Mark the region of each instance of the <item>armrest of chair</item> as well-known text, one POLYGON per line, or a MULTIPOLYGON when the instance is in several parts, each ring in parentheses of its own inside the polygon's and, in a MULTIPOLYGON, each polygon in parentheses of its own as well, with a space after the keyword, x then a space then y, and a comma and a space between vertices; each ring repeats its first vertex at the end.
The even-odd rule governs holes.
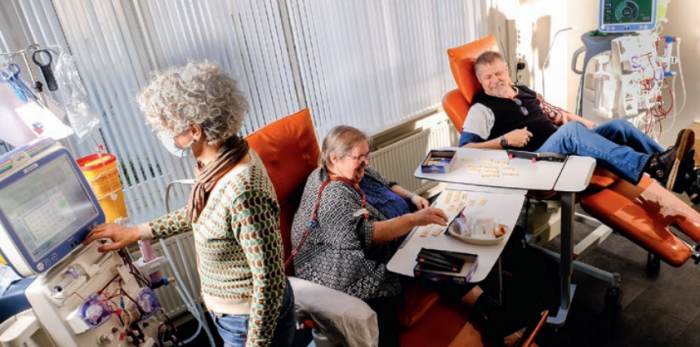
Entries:
POLYGON ((352 346, 377 346, 379 334, 376 314, 364 301, 341 292, 318 284, 294 277, 288 277, 294 291, 295 301, 295 307, 299 321, 309 318, 315 323, 316 327, 332 342, 337 345, 352 346))

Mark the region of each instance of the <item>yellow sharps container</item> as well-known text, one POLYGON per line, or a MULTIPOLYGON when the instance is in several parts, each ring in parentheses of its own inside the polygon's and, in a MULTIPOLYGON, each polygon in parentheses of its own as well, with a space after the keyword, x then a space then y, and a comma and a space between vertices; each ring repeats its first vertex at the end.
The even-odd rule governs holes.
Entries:
POLYGON ((127 218, 128 216, 122 189, 117 168, 117 158, 113 154, 107 153, 96 153, 76 160, 84 175, 90 184, 106 216, 106 222, 112 222, 120 217, 127 218))

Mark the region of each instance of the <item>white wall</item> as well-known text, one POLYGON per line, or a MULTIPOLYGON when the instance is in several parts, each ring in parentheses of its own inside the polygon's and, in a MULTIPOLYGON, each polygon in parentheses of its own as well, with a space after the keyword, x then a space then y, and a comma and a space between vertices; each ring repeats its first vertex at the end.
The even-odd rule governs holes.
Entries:
MULTIPOLYGON (((596 28, 598 23, 598 1, 592 0, 579 1, 563 0, 485 0, 488 19, 488 30, 501 38, 506 45, 506 19, 515 19, 521 31, 521 41, 517 52, 522 55, 528 65, 521 83, 527 84, 541 92, 541 66, 551 41, 557 30, 566 26, 573 25, 576 29, 560 34, 557 38, 545 70, 547 99, 572 111, 575 107, 580 76, 572 72, 570 68, 572 56, 575 50, 583 45, 580 36, 596 28)), ((696 120, 700 121, 700 98, 693 98, 694 95, 700 95, 700 84, 696 81, 700 75, 700 66, 694 63, 700 58, 700 32, 695 26, 700 8, 700 0, 671 0, 667 14, 669 22, 664 25, 663 35, 673 35, 681 38, 681 58, 688 98, 683 112, 677 115, 675 122, 668 117, 663 123, 663 132, 660 141, 663 146, 671 145, 678 131, 696 120)), ((683 101, 680 78, 676 78, 677 111, 683 101)), ((582 56, 578 65, 582 69, 582 56)))
MULTIPOLYGON (((542 67, 551 43, 556 31, 569 25, 568 16, 569 1, 553 0, 487 0, 488 30, 493 33, 507 46, 507 32, 506 19, 515 19, 516 26, 520 32, 520 42, 517 48, 517 55, 521 61, 526 62, 526 69, 520 73, 520 84, 525 84, 542 93, 542 67)), ((568 100, 567 87, 566 71, 569 65, 567 36, 575 35, 570 31, 561 34, 557 37, 545 69, 545 97, 555 104, 565 106, 568 100)), ((516 64, 517 60, 508 64, 516 64)))

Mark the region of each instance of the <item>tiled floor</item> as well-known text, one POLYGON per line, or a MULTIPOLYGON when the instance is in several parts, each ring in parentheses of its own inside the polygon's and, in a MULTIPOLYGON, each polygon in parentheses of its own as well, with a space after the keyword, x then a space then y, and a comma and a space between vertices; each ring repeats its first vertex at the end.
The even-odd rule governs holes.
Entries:
MULTIPOLYGON (((572 282, 578 284, 566 325, 558 329, 547 327, 536 340, 541 347, 554 346, 632 346, 636 347, 679 346, 700 346, 700 265, 696 265, 691 261, 676 269, 662 262, 659 274, 655 277, 648 277, 646 271, 647 252, 627 239, 617 234, 613 234, 601 245, 584 259, 585 263, 613 272, 620 272, 622 280, 621 287, 623 291, 622 308, 616 321, 611 325, 604 324, 601 315, 603 310, 605 293, 609 284, 580 273, 574 273, 572 282)), ((591 228, 583 225, 576 225, 575 240, 583 238, 591 228)), ((207 346, 206 340, 202 333, 199 338, 188 346, 207 346)), ((559 240, 555 239, 546 248, 557 250, 559 240)), ((183 336, 190 336, 192 332, 184 331, 183 336)))

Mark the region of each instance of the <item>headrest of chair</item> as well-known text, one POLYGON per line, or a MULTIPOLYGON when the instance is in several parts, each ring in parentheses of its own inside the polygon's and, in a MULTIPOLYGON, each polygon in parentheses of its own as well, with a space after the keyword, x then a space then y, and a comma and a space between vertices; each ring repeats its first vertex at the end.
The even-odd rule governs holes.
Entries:
POLYGON ((487 51, 500 51, 496 40, 495 35, 491 34, 483 38, 455 48, 448 49, 447 52, 449 57, 450 65, 456 83, 459 89, 467 101, 471 103, 474 95, 483 89, 476 76, 474 70, 474 63, 480 54, 487 51))
MULTIPOLYGON (((302 195, 306 180, 310 173, 318 167, 318 159, 320 151, 312 120, 308 108, 297 113, 278 120, 267 125, 246 137, 251 148, 260 156, 275 190, 280 207, 280 231, 284 248, 284 260, 289 257, 291 250, 291 230, 293 219, 302 195)), ((294 274, 294 267, 290 264, 285 269, 285 273, 290 276, 294 274)))
POLYGON ((304 185, 309 174, 318 167, 318 159, 320 151, 309 110, 305 109, 297 113, 278 120, 267 125, 246 137, 251 148, 261 157, 276 192, 280 205, 284 205, 288 199, 299 187, 304 185))

